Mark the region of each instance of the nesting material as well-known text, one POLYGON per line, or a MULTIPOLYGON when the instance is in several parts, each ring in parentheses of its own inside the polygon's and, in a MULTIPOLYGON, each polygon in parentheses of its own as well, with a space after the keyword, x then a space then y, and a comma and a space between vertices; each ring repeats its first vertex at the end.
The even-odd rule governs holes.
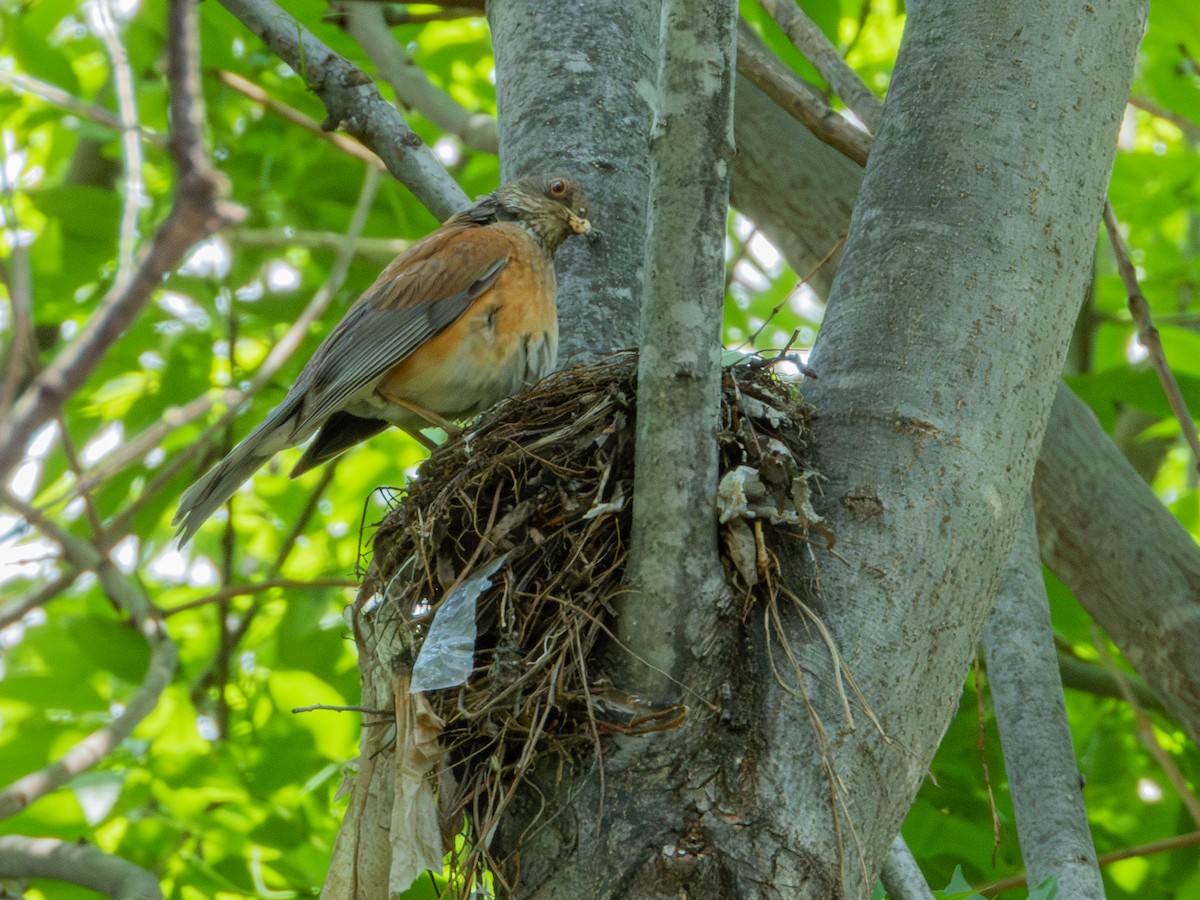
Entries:
MULTIPOLYGON (((638 733, 676 726, 687 711, 645 709, 607 684, 592 651, 612 633, 611 600, 620 593, 630 534, 633 482, 636 355, 620 354, 600 363, 561 372, 494 408, 466 433, 436 450, 378 529, 358 608, 359 646, 388 647, 393 679, 406 685, 415 665, 422 684, 452 684, 412 697, 428 704, 426 720, 442 722, 436 773, 415 775, 427 784, 405 786, 404 797, 427 796, 434 778, 442 847, 450 848, 466 820, 471 838, 487 837, 527 771, 540 756, 584 751, 609 733, 638 733), (441 629, 440 614, 453 604, 456 624, 441 629), (426 638, 437 645, 437 661, 421 649, 426 638), (469 633, 476 626, 472 660, 469 633)), ((778 379, 769 361, 750 359, 724 371, 720 449, 722 480, 718 503, 722 546, 733 592, 747 604, 760 602, 776 579, 763 528, 832 543, 809 502, 817 481, 809 463, 809 410, 797 388, 778 379)), ((406 812, 413 822, 429 823, 429 808, 406 812)))

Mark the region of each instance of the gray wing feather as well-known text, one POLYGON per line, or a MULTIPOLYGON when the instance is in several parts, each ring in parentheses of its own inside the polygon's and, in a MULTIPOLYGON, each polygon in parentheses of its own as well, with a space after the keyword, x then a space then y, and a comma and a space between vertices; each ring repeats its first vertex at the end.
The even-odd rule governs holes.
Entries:
POLYGON ((370 304, 367 295, 350 310, 301 372, 289 393, 305 395, 296 431, 306 432, 342 408, 348 400, 369 387, 422 344, 457 320, 478 297, 492 286, 510 258, 500 258, 478 279, 465 289, 440 300, 398 310, 380 309, 370 304))

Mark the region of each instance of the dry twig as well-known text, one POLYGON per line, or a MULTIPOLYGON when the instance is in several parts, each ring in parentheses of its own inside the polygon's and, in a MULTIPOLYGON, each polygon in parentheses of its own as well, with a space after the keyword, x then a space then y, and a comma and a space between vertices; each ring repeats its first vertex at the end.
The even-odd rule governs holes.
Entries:
POLYGON ((775 21, 796 47, 817 70, 837 95, 872 134, 877 133, 882 113, 882 103, 863 82, 821 30, 793 0, 759 0, 759 4, 775 21))
POLYGON ((322 100, 330 114, 321 128, 331 131, 340 127, 378 154, 392 173, 441 221, 468 204, 467 197, 430 150, 408 125, 398 110, 384 99, 366 74, 333 51, 272 0, 221 0, 222 5, 268 45, 271 50, 289 65, 322 100))
POLYGON ((171 147, 178 171, 175 200, 167 220, 159 230, 129 284, 111 289, 74 341, 27 387, 0 422, 0 477, 10 472, 20 459, 31 436, 40 426, 56 417, 64 402, 82 386, 109 347, 132 323, 161 282, 162 276, 173 270, 195 243, 222 227, 241 220, 241 209, 220 199, 223 183, 209 165, 202 140, 204 113, 198 69, 198 37, 192 0, 177 0, 170 5, 168 72, 172 126, 171 147))
POLYGON ((822 141, 859 164, 865 166, 871 143, 871 135, 857 128, 837 112, 810 86, 799 78, 773 53, 764 45, 759 37, 742 21, 738 31, 737 65, 739 72, 822 141))
POLYGON ((1185 400, 1166 359, 1159 333, 1152 320, 1149 304, 1142 292, 1126 245, 1122 236, 1111 204, 1106 199, 1103 214, 1104 221, 1116 259, 1118 270, 1127 293, 1130 313, 1138 329, 1138 339, 1147 352, 1152 365, 1159 378, 1170 406, 1192 451, 1197 470, 1200 471, 1200 437, 1185 400))

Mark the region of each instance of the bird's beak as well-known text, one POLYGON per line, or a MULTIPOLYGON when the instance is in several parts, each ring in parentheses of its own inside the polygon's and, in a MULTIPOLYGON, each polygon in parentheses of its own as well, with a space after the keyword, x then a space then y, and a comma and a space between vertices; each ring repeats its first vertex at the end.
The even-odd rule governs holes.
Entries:
POLYGON ((591 224, 589 220, 580 216, 570 209, 567 212, 569 226, 574 234, 580 235, 587 234, 591 229, 591 224))

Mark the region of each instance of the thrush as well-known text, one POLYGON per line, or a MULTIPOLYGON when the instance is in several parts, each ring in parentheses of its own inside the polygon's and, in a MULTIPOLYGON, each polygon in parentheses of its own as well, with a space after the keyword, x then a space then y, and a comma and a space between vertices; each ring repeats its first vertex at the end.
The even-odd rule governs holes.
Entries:
POLYGON ((551 373, 556 363, 558 336, 553 255, 566 238, 590 231, 589 206, 577 181, 563 176, 534 176, 510 182, 454 216, 392 261, 320 344, 279 405, 219 463, 184 493, 174 520, 181 545, 271 456, 315 436, 290 474, 295 477, 393 425, 420 437, 420 429, 470 417, 551 373))

